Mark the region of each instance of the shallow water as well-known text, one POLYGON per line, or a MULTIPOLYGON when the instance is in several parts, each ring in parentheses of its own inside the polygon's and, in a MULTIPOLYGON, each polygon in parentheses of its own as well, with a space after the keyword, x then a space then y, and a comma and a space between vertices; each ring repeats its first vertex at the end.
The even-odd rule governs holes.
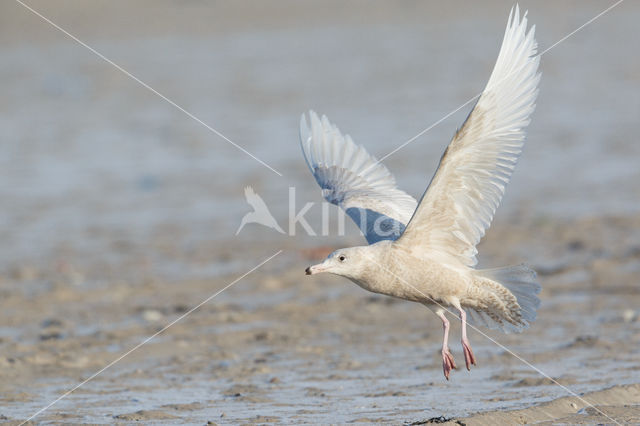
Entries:
MULTIPOLYGON (((278 277, 303 269, 313 256, 298 256, 305 248, 360 243, 355 227, 348 222, 348 236, 283 236, 253 224, 234 236, 246 206, 242 188, 252 184, 286 230, 289 187, 296 187, 296 209, 315 201, 307 218, 315 227, 320 221, 320 194, 303 161, 297 140, 299 114, 313 107, 380 158, 483 90, 496 56, 511 3, 498 1, 476 9, 471 4, 381 3, 299 7, 282 3, 265 10, 225 5, 136 4, 124 10, 98 4, 83 7, 33 2, 34 6, 102 53, 284 174, 281 178, 15 4, 0 5, 0 63, 0 200, 0 289, 7 305, 0 320, 0 346, 17 364, 0 359, 0 368, 23 373, 11 378, 28 396, 15 396, 18 388, 6 390, 0 413, 12 419, 26 417, 157 329, 139 318, 144 310, 160 310, 166 322, 176 315, 161 310, 178 300, 190 307, 207 296, 231 274, 243 272, 282 247, 286 253, 268 273, 278 277), (67 319, 61 344, 40 340, 41 321, 51 315, 67 319), (61 353, 90 358, 95 351, 96 359, 68 367, 61 353), (29 371, 37 371, 43 378, 28 382, 29 371)), ((157 339, 158 352, 132 359, 58 403, 49 420, 66 421, 56 413, 76 413, 70 420, 110 424, 115 416, 151 409, 140 420, 169 422, 217 422, 260 421, 265 416, 292 422, 344 422, 358 419, 415 420, 438 416, 457 417, 478 411, 519 407, 563 395, 567 392, 546 382, 524 381, 540 377, 476 334, 474 343, 482 365, 471 373, 458 372, 448 384, 441 380, 437 357, 439 326, 418 327, 408 308, 373 309, 377 303, 360 304, 367 296, 332 284, 310 290, 296 277, 274 291, 262 287, 221 296, 194 326, 203 336, 184 330, 157 339), (251 340, 258 330, 276 329, 284 335, 289 327, 297 330, 293 341, 251 340), (365 316, 354 321, 352 335, 344 331, 354 308, 374 316, 397 315, 391 326, 365 316), (218 324, 218 305, 240 317, 218 324), (174 409, 166 404, 195 404, 174 409)), ((620 250, 634 250, 607 217, 636 217, 640 210, 640 143, 640 58, 629 49, 640 13, 639 3, 627 2, 542 56, 540 96, 523 156, 496 217, 496 227, 516 226, 488 242, 486 259, 507 263, 528 260, 536 266, 569 270, 550 274, 555 293, 543 295, 542 327, 508 340, 509 346, 578 393, 632 381, 637 347, 618 354, 613 348, 619 341, 637 339, 639 322, 621 324, 620 311, 634 308, 634 295, 616 294, 593 305, 607 290, 590 288, 596 278, 618 285, 638 271, 636 257, 597 270, 598 251, 578 265, 567 247, 579 237, 591 241, 612 259, 618 259, 620 250), (544 224, 603 217, 597 235, 589 224, 579 225, 576 236, 538 239, 544 224), (599 335, 605 343, 567 348, 577 337, 599 335), (589 289, 562 292, 579 282, 589 289)), ((467 106, 385 161, 404 190, 419 198, 451 136, 469 111, 467 106)), ((607 7, 599 1, 528 5, 542 51, 607 7)))

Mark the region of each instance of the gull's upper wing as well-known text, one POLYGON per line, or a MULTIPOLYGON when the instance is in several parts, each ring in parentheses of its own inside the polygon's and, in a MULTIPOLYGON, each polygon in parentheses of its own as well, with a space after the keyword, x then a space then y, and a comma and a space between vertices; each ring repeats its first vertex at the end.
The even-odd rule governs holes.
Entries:
POLYGON ((343 136, 337 127, 331 124, 324 115, 321 120, 314 111, 309 111, 311 129, 309 129, 305 116, 300 117, 300 142, 307 165, 322 189, 322 194, 326 200, 341 207, 358 225, 370 244, 385 239, 395 239, 401 234, 416 208, 417 202, 413 197, 396 188, 395 179, 384 165, 380 163, 361 146, 357 146, 349 135, 343 136))
POLYGON ((534 36, 535 26, 527 33, 526 12, 521 21, 518 6, 511 11, 499 56, 486 88, 461 128, 457 132, 442 157, 438 168, 415 213, 398 243, 407 246, 416 256, 441 255, 441 261, 475 267, 477 251, 475 247, 489 227, 522 149, 525 137, 524 129, 530 122, 530 116, 534 109, 540 76, 537 72, 540 57, 536 56, 537 46, 534 36))

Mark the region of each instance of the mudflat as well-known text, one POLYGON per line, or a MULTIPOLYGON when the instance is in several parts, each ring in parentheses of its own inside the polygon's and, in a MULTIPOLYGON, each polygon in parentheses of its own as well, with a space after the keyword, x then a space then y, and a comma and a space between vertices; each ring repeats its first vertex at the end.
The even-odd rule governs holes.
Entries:
MULTIPOLYGON (((640 190, 638 105, 640 56, 630 54, 640 13, 640 2, 624 2, 542 56, 540 93, 522 157, 491 228, 479 247, 480 268, 528 262, 540 275, 542 303, 535 323, 521 335, 468 331, 479 365, 470 371, 455 370, 448 383, 442 376, 440 350, 441 322, 423 306, 370 294, 338 276, 304 276, 304 269, 334 249, 365 243, 351 222, 340 236, 332 216, 329 236, 320 233, 320 194, 298 150, 299 115, 311 108, 326 115, 380 159, 482 91, 494 63, 512 3, 426 2, 223 2, 138 1, 119 8, 111 2, 33 1, 28 4, 282 173, 275 174, 13 1, 0 5, 0 93, 0 241, 0 421, 17 425, 87 379, 92 379, 33 418, 33 423, 327 423, 368 422, 411 423, 449 421, 470 424, 527 423, 638 423, 640 368, 640 190), (265 201, 286 235, 251 223, 235 235, 247 207, 242 190, 250 184, 265 201), (286 225, 291 203, 296 213, 308 202, 315 202, 306 217, 318 236, 286 225), (276 257, 147 342, 146 340, 280 250, 276 257)), ((419 199, 450 139, 470 108, 469 104, 385 160, 401 188, 419 199)), ((543 51, 607 8, 599 0, 525 5, 543 51)), ((451 349, 459 367, 462 363, 458 321, 452 317, 451 349)))

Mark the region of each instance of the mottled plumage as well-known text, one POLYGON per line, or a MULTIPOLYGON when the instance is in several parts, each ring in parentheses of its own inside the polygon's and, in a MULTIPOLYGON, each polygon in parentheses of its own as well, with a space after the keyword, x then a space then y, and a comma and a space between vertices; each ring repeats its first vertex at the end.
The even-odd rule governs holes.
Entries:
POLYGON ((329 272, 347 277, 366 290, 424 304, 433 309, 443 322, 444 332, 442 353, 444 374, 447 379, 455 364, 448 347, 449 322, 443 313, 453 307, 459 314, 462 322, 462 344, 467 368, 476 361, 466 335, 467 312, 475 323, 507 332, 521 331, 534 321, 539 302, 536 295, 540 290, 534 271, 523 265, 503 268, 476 270, 476 246, 490 225, 521 152, 530 115, 534 111, 540 76, 537 72, 539 62, 533 28, 527 32, 526 12, 522 20, 517 6, 511 12, 498 58, 486 88, 464 123, 456 133, 442 157, 436 173, 417 206, 414 199, 396 187, 394 179, 386 168, 324 118, 310 113, 311 131, 303 115, 301 122, 301 143, 306 161, 328 200, 344 209, 360 227, 371 245, 337 250, 322 263, 308 268, 307 273, 329 272))

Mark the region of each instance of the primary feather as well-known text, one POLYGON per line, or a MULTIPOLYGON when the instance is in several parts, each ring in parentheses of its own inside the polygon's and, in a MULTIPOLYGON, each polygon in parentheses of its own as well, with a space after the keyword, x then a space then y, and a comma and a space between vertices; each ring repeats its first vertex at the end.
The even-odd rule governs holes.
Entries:
POLYGON ((498 207, 522 149, 525 137, 525 128, 530 122, 530 116, 534 109, 540 76, 537 72, 539 61, 533 27, 527 32, 526 12, 521 21, 518 6, 511 12, 498 58, 488 83, 477 103, 460 129, 456 133, 442 157, 439 166, 416 211, 398 242, 410 248, 413 254, 419 256, 437 256, 445 263, 472 267, 476 265, 476 246, 489 226, 498 207))
POLYGON ((311 126, 310 130, 304 114, 300 122, 300 141, 305 161, 321 188, 323 196, 328 202, 340 206, 358 225, 370 244, 386 239, 395 239, 401 234, 416 208, 417 203, 415 199, 397 188, 394 177, 384 165, 379 162, 362 147, 355 144, 349 135, 343 136, 339 129, 324 116, 320 119, 315 112, 309 111, 311 126))

